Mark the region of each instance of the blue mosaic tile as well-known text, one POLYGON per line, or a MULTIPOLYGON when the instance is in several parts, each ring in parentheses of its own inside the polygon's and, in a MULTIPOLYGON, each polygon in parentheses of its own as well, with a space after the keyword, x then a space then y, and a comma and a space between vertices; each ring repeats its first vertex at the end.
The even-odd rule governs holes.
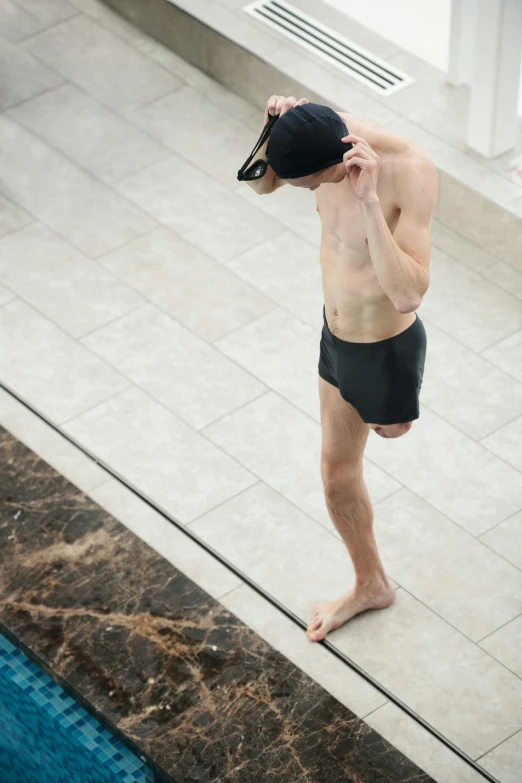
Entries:
POLYGON ((2 783, 17 783, 21 780, 30 780, 36 783, 105 783, 154 783, 154 776, 151 770, 113 735, 101 725, 7 639, 0 633, 0 735, 3 740, 0 744, 0 768, 2 772, 2 783))

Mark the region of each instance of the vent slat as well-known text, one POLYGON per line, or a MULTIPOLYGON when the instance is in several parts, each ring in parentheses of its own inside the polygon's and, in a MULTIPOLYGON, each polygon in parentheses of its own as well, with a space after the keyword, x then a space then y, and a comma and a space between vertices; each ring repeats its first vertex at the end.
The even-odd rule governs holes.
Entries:
POLYGON ((389 95, 414 82, 412 78, 346 38, 295 7, 281 0, 256 0, 243 9, 263 23, 275 29, 302 47, 314 53, 340 70, 382 95, 389 95))

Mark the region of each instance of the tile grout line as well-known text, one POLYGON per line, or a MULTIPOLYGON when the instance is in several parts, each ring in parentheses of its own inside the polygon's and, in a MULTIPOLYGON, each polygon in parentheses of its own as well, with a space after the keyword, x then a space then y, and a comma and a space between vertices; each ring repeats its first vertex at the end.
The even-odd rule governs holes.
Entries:
MULTIPOLYGON (((498 631, 504 628, 511 623, 520 618, 522 618, 522 611, 519 614, 507 621, 497 628, 488 634, 487 634, 481 639, 475 643, 480 646, 483 641, 487 640, 490 636, 494 635, 498 631)), ((492 655, 491 653, 488 654, 492 655)), ((520 676, 521 675, 515 675, 520 676)))
MULTIPOLYGON (((108 321, 93 328, 83 334, 77 336, 75 339, 78 343, 89 350, 92 350, 82 342, 83 340, 88 337, 95 335, 106 327, 114 326, 118 321, 128 316, 134 315, 140 310, 150 305, 150 302, 144 298, 145 299, 137 304, 137 305, 126 311, 117 315, 108 321)), ((108 362, 113 369, 119 372, 114 364, 108 362)), ((120 283, 120 279, 111 274, 119 284, 120 283)), ((104 358, 103 356, 93 351, 100 358, 104 358)), ((126 377, 124 373, 120 373, 126 377)), ((128 380, 132 383, 131 379, 128 380)))
MULTIPOLYGON (((477 352, 479 356, 487 360, 492 361, 488 357, 482 356, 483 352, 487 351, 496 346, 500 343, 513 337, 518 333, 522 331, 522 325, 513 332, 508 335, 503 337, 491 344, 485 347, 479 352, 477 352)), ((515 377, 511 375, 508 370, 501 370, 504 372, 519 381, 521 380, 515 377)), ((494 366, 498 366, 493 362, 494 366)))
POLYGON ((512 734, 507 737, 496 745, 491 748, 485 753, 475 759, 476 763, 481 759, 482 759, 494 750, 502 745, 514 737, 518 734, 522 734, 522 730, 520 727, 512 734))
MULTIPOLYGON (((59 421, 55 426, 58 428, 64 427, 85 414, 90 412, 99 406, 106 404, 122 394, 132 388, 136 388, 134 383, 128 383, 128 385, 107 397, 94 403, 80 412, 68 418, 59 421)), ((0 387, 2 386, 14 396, 16 396, 11 390, 0 381, 0 387)), ((68 439, 72 439, 64 430, 59 433, 68 439)), ((46 414, 42 414, 34 409, 35 412, 45 420, 46 414)), ((33 410, 32 406, 28 403, 24 403, 29 407, 33 410)))
MULTIPOLYGON (((425 504, 442 516, 449 522, 471 537, 475 541, 483 545, 492 553, 497 557, 503 560, 507 565, 520 571, 522 571, 519 567, 510 561, 503 555, 495 550, 485 542, 481 540, 481 536, 486 534, 489 530, 479 535, 474 534, 447 514, 417 492, 401 482, 401 487, 384 498, 373 504, 374 508, 382 503, 384 503, 391 497, 401 491, 405 490, 413 495, 425 504)), ((497 527, 521 512, 517 511, 509 517, 494 525, 492 529, 497 527)), ((400 481, 394 477, 391 476, 396 481, 400 481)), ((380 470, 385 471, 377 465, 380 470)))
POLYGON ((4 106, 0 112, 1 115, 12 121, 12 118, 7 114, 12 110, 24 105, 38 98, 43 97, 59 89, 68 83, 58 72, 53 72, 62 79, 62 82, 51 87, 43 90, 35 95, 25 98, 15 104, 4 106))
MULTIPOLYGON (((201 435, 205 429, 226 416, 234 414, 236 411, 253 402, 271 391, 270 387, 233 359, 217 349, 222 358, 235 365, 240 370, 264 387, 259 394, 241 404, 237 407, 220 415, 214 420, 205 424, 200 428, 196 427, 181 414, 173 409, 149 391, 137 381, 132 378, 124 371, 111 363, 106 359, 95 349, 84 344, 83 337, 76 341, 97 358, 102 359, 110 367, 129 381, 129 384, 144 392, 150 399, 159 404, 196 432, 201 435)), ((91 336, 102 330, 107 326, 114 325, 118 320, 123 320, 129 315, 135 314, 138 310, 150 307, 156 309, 163 315, 182 328, 187 330, 195 340, 200 340, 205 348, 212 349, 213 346, 201 338, 172 315, 165 311, 150 300, 146 300, 131 311, 121 314, 108 323, 92 330, 87 336, 91 336)))
MULTIPOLYGON (((33 128, 25 126, 14 117, 3 113, 6 119, 31 136, 39 143, 56 155, 67 161, 68 164, 78 170, 96 184, 109 191, 119 198, 129 206, 138 211, 152 222, 156 223, 155 229, 163 224, 149 212, 145 210, 136 203, 129 199, 109 184, 102 180, 94 173, 85 167, 80 163, 72 159, 60 149, 51 144, 37 133, 33 128)), ((65 237, 54 228, 47 223, 43 217, 37 215, 36 218, 42 224, 47 226, 77 250, 92 260, 97 259, 77 245, 70 239, 65 237)), ((28 212, 27 208, 18 202, 14 202, 24 211, 28 212)), ((138 238, 153 230, 148 228, 147 231, 132 238, 138 238)), ((176 154, 172 152, 172 157, 176 154)), ((103 251, 100 255, 104 255, 103 251)))
MULTIPOLYGON (((9 305, 18 300, 37 314, 60 332, 64 336, 81 348, 89 352, 95 358, 106 366, 106 368, 119 375, 123 378, 128 381, 127 377, 104 359, 93 352, 84 345, 78 340, 30 302, 29 302, 20 295, 16 295, 15 298, 5 303, 2 307, 9 305)), ((131 385, 135 385, 129 381, 128 386, 115 393, 118 394, 127 389, 131 385)), ((71 419, 66 419, 52 426, 60 426, 71 419)), ((6 387, 6 391, 16 397, 18 393, 15 393, 6 387)), ((28 403, 24 401, 27 407, 31 407, 28 403)), ((0 379, 0 387, 3 382, 0 379)), ((76 414, 73 418, 82 414, 76 414)), ((100 400, 96 405, 102 402, 100 400)), ((89 410, 94 406, 90 406, 89 410)))
MULTIPOLYGON (((473 444, 485 450, 491 455, 502 462, 513 471, 522 475, 520 470, 514 466, 505 459, 494 452, 481 442, 476 440, 467 433, 459 426, 447 420, 440 414, 434 410, 427 404, 425 402, 421 403, 436 417, 455 429, 469 440, 473 444)), ((516 418, 521 418, 521 414, 516 418)))
MULTIPOLYGON (((32 34, 26 37, 22 40, 17 43, 21 49, 31 56, 35 56, 31 53, 24 49, 26 48, 20 45, 35 38, 39 35, 48 32, 53 28, 56 28, 66 23, 77 16, 81 15, 79 10, 75 9, 75 12, 69 17, 62 19, 57 20, 52 23, 47 27, 32 34)), ((68 6, 72 9, 76 7, 73 6, 68 6)), ((22 5, 22 8, 26 9, 22 5)))
MULTIPOLYGON (((481 538, 497 528, 506 522, 513 520, 517 515, 521 513, 520 510, 515 512, 503 520, 497 523, 487 530, 480 534, 477 538, 481 539, 481 538)), ((485 543, 487 542, 482 542, 485 543)))
MULTIPOLYGON (((58 25, 65 24, 71 20, 79 17, 85 19, 116 38, 128 47, 147 59, 155 62, 159 69, 172 76, 172 73, 158 62, 154 61, 138 48, 134 44, 130 39, 127 39, 114 30, 107 26, 100 20, 91 16, 85 9, 73 5, 69 6, 76 11, 68 18, 55 23, 49 27, 57 27, 58 25)), ((42 33, 47 32, 51 28, 46 29, 30 36, 20 43, 23 43, 36 37, 42 33)), ((31 51, 24 48, 26 47, 20 47, 29 54, 45 64, 45 62, 31 51)), ((135 26, 121 15, 122 20, 127 22, 131 27, 135 26)), ((147 38, 152 38, 151 36, 140 31, 141 34, 147 38)), ((117 12, 113 11, 116 16, 120 16, 117 12)), ((104 9, 108 11, 113 9, 104 9)))
MULTIPOLYGON (((522 411, 521 411, 515 415, 515 417, 506 421, 501 425, 476 441, 487 448, 489 447, 483 442, 494 435, 498 434, 500 430, 515 423, 517 420, 522 418, 522 411)), ((516 470, 520 470, 519 469, 514 466, 516 470)))
MULTIPOLYGON (((470 643, 489 658, 518 679, 522 679, 522 678, 510 669, 486 650, 481 647, 478 641, 475 641, 470 637, 461 629, 454 625, 451 621, 439 614, 437 610, 427 604, 421 599, 415 595, 401 582, 400 588, 414 600, 423 606, 445 624, 455 631, 468 642, 470 643)), ((507 624, 521 615, 518 615, 507 622, 507 624)))

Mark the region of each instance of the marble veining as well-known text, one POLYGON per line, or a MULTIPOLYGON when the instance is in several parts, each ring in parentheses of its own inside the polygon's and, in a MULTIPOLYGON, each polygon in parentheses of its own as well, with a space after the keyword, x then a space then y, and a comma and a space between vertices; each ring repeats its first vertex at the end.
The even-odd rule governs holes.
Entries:
POLYGON ((430 783, 431 778, 215 600, 5 430, 0 427, 0 622, 178 783, 355 783, 430 783))

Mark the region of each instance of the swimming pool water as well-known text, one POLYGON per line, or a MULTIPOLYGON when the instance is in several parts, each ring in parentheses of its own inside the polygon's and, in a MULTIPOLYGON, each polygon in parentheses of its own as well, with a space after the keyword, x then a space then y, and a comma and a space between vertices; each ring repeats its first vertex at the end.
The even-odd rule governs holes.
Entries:
POLYGON ((0 783, 154 783, 154 774, 146 764, 126 747, 59 686, 42 671, 4 636, 0 633, 0 783))

